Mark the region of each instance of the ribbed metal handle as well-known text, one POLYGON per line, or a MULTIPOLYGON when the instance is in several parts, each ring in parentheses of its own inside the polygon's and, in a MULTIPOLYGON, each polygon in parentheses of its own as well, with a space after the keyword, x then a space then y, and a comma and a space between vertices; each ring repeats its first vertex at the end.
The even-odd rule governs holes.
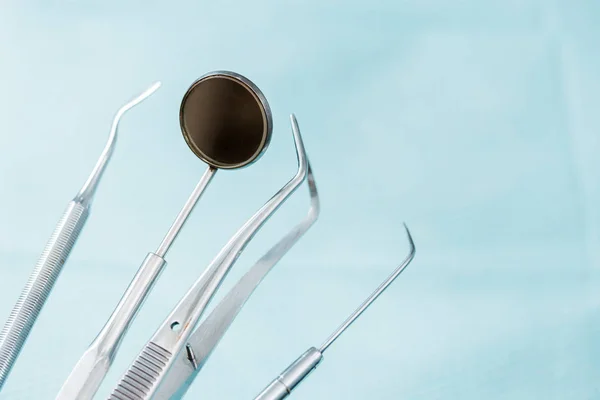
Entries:
POLYGON ((172 354, 167 350, 153 342, 149 342, 131 366, 111 395, 108 400, 148 400, 150 392, 157 380, 164 372, 164 370, 172 354))
POLYGON ((89 213, 87 208, 75 201, 71 201, 46 246, 36 266, 0 334, 0 387, 1 389, 10 372, 33 326, 55 283, 70 252, 80 233, 89 213))

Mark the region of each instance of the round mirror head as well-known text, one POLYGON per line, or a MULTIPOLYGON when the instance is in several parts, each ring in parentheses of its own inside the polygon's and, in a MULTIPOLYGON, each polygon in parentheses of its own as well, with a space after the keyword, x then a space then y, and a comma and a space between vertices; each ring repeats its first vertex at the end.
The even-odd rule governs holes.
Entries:
POLYGON ((188 145, 195 155, 212 167, 226 169, 242 168, 257 160, 267 148, 271 137, 272 127, 272 117, 268 103, 258 88, 246 78, 235 73, 218 71, 205 75, 192 84, 183 98, 180 110, 180 122, 183 135, 188 145))

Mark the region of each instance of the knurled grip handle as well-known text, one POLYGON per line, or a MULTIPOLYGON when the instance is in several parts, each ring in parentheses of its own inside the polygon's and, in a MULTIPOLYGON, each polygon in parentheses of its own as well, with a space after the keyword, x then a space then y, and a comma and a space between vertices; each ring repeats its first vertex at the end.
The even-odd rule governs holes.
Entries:
POLYGON ((89 213, 88 208, 75 201, 71 201, 55 229, 30 277, 0 334, 0 389, 3 386, 23 346, 61 271, 84 225, 89 213))
POLYGON ((165 372, 165 369, 172 355, 169 351, 158 345, 152 342, 149 342, 135 360, 107 400, 149 400, 149 394, 157 382, 165 372))

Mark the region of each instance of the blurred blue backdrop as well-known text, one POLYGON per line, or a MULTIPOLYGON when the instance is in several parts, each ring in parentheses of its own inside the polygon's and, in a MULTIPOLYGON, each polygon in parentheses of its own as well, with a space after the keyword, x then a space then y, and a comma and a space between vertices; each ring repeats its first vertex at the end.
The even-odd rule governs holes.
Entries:
MULTIPOLYGON (((169 265, 134 324, 98 397, 106 396, 137 353, 184 292, 239 225, 295 173, 296 164, 288 114, 297 113, 322 198, 322 214, 317 224, 271 273, 238 318, 189 393, 189 399, 250 399, 305 348, 319 344, 356 307, 407 253, 402 221, 410 226, 418 248, 414 263, 364 317, 328 351, 323 365, 294 393, 294 399, 592 399, 600 397, 600 326, 598 276, 600 265, 600 3, 596 1, 517 0, 448 2, 439 0, 311 1, 28 1, 3 0, 0 10, 0 320, 5 320, 64 208, 90 172, 106 140, 113 115, 122 104, 157 79, 164 85, 153 97, 123 118, 118 146, 95 201, 92 216, 1 395, 0 399, 52 399, 84 350, 107 319, 147 252, 154 250, 205 168, 187 148, 178 127, 179 102, 187 87, 201 74, 222 68, 237 71, 254 81, 269 99, 274 115, 274 136, 268 153, 252 168, 218 174, 168 256, 169 265)), ((232 272, 225 289, 308 209, 308 197, 304 187, 260 233, 232 272)))

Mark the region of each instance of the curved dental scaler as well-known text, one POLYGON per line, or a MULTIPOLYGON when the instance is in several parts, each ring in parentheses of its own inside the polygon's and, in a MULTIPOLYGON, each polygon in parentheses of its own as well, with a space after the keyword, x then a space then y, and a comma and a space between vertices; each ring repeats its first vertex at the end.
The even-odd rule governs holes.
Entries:
POLYGON ((415 253, 415 246, 408 227, 404 225, 408 238, 410 246, 410 251, 408 255, 405 259, 379 287, 346 319, 329 337, 319 348, 311 347, 287 368, 262 391, 254 400, 281 400, 287 398, 292 392, 319 364, 323 358, 323 354, 329 347, 334 342, 338 339, 340 335, 354 323, 357 319, 388 287, 404 270, 410 263, 414 257, 415 253))
POLYGON ((35 322, 52 290, 55 283, 87 220, 93 198, 102 176, 114 151, 117 137, 119 124, 123 115, 155 92, 161 86, 160 82, 156 82, 142 93, 119 109, 113 120, 108 141, 95 166, 82 188, 68 205, 46 246, 0 334, 0 390, 4 384, 24 345, 35 322))
MULTIPOLYGON (((202 316, 211 300, 237 259, 251 239, 270 217, 292 194, 309 175, 309 166, 296 118, 292 115, 291 120, 298 161, 298 169, 294 177, 283 187, 244 224, 223 248, 185 295, 139 354, 109 398, 113 400, 147 400, 156 398, 158 391, 182 352, 198 365, 194 354, 196 350, 189 345, 192 332, 202 316)), ((227 306, 223 307, 236 314, 245 300, 240 298, 240 305, 227 306)), ((201 357, 208 357, 218 335, 209 340, 208 353, 201 357)), ((228 323, 230 317, 224 317, 224 321, 228 323)), ((206 324, 206 329, 213 329, 206 324)))

